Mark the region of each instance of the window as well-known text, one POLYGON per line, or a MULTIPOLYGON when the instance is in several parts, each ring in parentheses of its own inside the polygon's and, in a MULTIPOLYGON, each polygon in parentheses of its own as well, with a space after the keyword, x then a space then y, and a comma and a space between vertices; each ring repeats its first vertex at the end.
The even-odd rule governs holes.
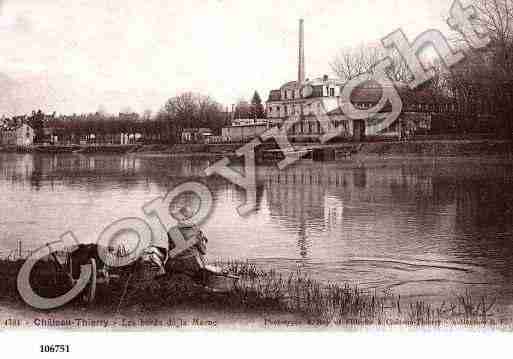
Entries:
POLYGON ((335 90, 334 88, 330 88, 329 91, 331 97, 334 97, 335 95, 335 90))

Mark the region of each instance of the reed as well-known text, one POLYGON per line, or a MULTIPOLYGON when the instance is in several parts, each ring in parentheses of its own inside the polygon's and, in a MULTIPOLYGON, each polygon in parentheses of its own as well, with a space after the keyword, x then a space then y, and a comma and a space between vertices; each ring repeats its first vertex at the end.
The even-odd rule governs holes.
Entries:
MULTIPOLYGON (((233 311, 251 313, 259 315, 285 314, 290 315, 314 326, 387 326, 395 325, 419 327, 464 325, 469 326, 487 326, 495 323, 494 302, 485 296, 476 297, 469 291, 457 296, 452 303, 444 302, 438 305, 419 300, 411 301, 389 291, 379 292, 345 284, 323 283, 313 279, 299 270, 285 274, 272 269, 263 269, 252 263, 239 261, 229 261, 216 263, 227 273, 241 277, 235 287, 228 292, 216 293, 194 282, 186 275, 175 274, 162 280, 136 281, 127 273, 122 273, 120 279, 104 287, 98 289, 96 300, 91 309, 106 312, 129 312, 152 313, 163 309, 179 307, 202 310, 206 308, 228 312, 233 311)), ((51 262, 40 261, 30 277, 35 289, 41 296, 52 297, 66 293, 70 288, 63 284, 66 280, 55 269, 51 262)), ((21 300, 16 289, 16 276, 24 261, 12 261, 0 260, 0 301, 20 304, 21 300)), ((82 310, 84 304, 77 300, 67 305, 82 310)))
POLYGON ((235 292, 243 302, 253 306, 255 302, 247 300, 257 298, 260 303, 273 303, 274 307, 292 313, 298 314, 313 324, 338 325, 389 325, 424 326, 449 326, 462 324, 481 325, 494 324, 493 315, 494 300, 490 300, 483 296, 475 299, 468 290, 464 295, 457 296, 453 304, 444 302, 436 306, 421 300, 409 302, 388 291, 379 294, 375 291, 368 291, 355 287, 330 283, 324 284, 314 280, 300 271, 284 276, 273 270, 266 271, 258 268, 254 263, 234 261, 222 264, 227 272, 241 277, 235 292))

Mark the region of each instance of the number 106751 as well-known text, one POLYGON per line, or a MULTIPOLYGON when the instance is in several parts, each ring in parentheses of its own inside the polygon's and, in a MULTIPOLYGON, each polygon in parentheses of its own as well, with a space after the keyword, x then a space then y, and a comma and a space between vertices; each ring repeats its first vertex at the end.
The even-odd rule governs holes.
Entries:
POLYGON ((43 353, 69 353, 70 351, 70 346, 68 345, 40 345, 40 352, 43 353))

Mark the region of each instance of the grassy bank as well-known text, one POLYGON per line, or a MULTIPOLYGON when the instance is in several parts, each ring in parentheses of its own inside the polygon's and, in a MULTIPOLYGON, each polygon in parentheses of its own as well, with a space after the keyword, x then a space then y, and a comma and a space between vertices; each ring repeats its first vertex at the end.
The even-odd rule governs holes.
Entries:
MULTIPOLYGON (((217 263, 228 273, 240 276, 240 280, 234 288, 224 293, 213 292, 193 283, 189 278, 183 275, 175 275, 164 280, 139 281, 126 274, 106 287, 99 287, 96 302, 88 306, 77 300, 63 307, 44 313, 53 315, 65 313, 69 315, 85 312, 106 316, 123 315, 127 316, 154 315, 178 310, 182 313, 216 313, 228 323, 241 322, 248 318, 269 318, 270 323, 298 323, 302 326, 327 327, 332 326, 340 327, 383 326, 398 325, 415 327, 438 326, 495 326, 493 302, 484 297, 474 298, 469 292, 455 297, 453 303, 441 303, 436 307, 421 301, 410 302, 390 293, 380 294, 345 285, 320 283, 299 272, 286 276, 271 270, 262 270, 252 264, 244 262, 217 263)), ((0 261, 0 301, 4 306, 24 311, 26 315, 40 315, 23 303, 16 289, 16 275, 23 262, 0 261)), ((42 261, 33 271, 31 282, 37 293, 46 297, 54 297, 65 293, 68 289, 50 263, 42 261)))

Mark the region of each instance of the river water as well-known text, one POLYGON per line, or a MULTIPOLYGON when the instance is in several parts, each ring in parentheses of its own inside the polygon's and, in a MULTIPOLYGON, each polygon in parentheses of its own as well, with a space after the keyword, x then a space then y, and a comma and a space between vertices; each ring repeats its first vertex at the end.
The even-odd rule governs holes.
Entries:
POLYGON ((146 218, 141 207, 185 180, 204 181, 213 193, 215 205, 210 217, 202 226, 209 240, 209 260, 248 259, 262 266, 285 272, 300 270, 326 282, 346 283, 377 291, 391 291, 405 297, 421 298, 430 301, 454 300, 457 294, 471 293, 497 299, 496 309, 505 313, 513 313, 513 163, 504 160, 459 158, 436 159, 430 158, 352 160, 330 163, 303 162, 282 171, 270 166, 258 167, 257 211, 242 218, 235 209, 244 203, 244 191, 219 177, 207 178, 202 171, 214 161, 207 158, 134 155, 22 154, 0 154, 0 251, 7 254, 21 240, 24 248, 33 248, 58 239, 63 232, 72 231, 81 242, 93 242, 109 223, 127 217, 146 218))

